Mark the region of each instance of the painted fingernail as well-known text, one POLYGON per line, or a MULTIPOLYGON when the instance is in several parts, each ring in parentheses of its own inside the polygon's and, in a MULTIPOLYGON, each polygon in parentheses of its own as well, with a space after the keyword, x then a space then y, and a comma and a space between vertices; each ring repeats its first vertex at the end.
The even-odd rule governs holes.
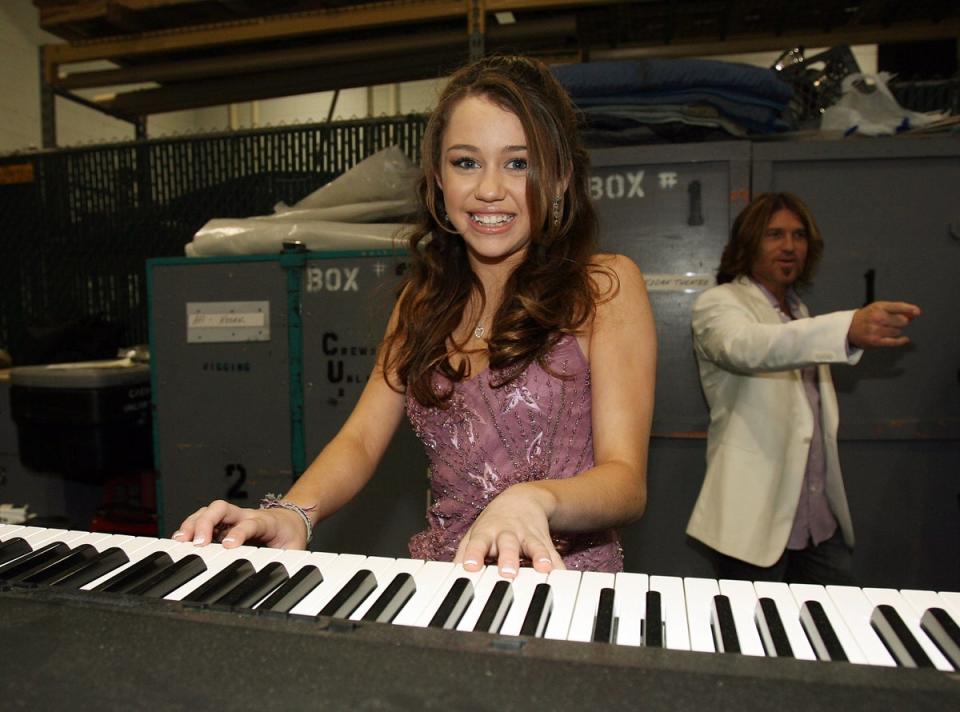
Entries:
POLYGON ((183 538, 185 536, 183 532, 178 530, 172 536, 173 539, 183 538))
POLYGON ((467 566, 474 566, 479 565, 477 561, 472 559, 468 559, 464 561, 464 565, 467 566))
POLYGON ((507 575, 515 575, 517 572, 516 568, 509 566, 505 566, 501 568, 501 573, 507 575))
POLYGON ((545 557, 538 559, 539 564, 540 563, 551 563, 551 559, 547 557, 545 557))
POLYGON ((223 544, 233 543, 236 541, 235 537, 230 536, 232 537, 225 537, 222 541, 223 544))
POLYGON ((205 538, 202 536, 198 536, 193 539, 193 544, 199 546, 199 545, 203 545, 205 542, 205 538))

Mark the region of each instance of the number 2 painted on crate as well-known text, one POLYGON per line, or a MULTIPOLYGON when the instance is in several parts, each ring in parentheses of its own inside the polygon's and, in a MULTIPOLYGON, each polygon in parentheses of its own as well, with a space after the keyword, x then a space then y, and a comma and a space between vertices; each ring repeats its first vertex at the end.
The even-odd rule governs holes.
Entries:
POLYGON ((246 499, 250 498, 247 491, 243 489, 247 474, 245 468, 240 464, 227 464, 225 474, 227 478, 232 478, 236 472, 237 477, 236 481, 232 483, 228 489, 225 499, 229 500, 246 499))

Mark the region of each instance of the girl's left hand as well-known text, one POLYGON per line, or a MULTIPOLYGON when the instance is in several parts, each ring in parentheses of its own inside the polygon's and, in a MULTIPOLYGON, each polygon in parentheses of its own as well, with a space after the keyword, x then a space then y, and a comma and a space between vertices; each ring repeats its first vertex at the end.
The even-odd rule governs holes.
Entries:
POLYGON ((454 563, 462 563, 466 571, 479 571, 487 558, 496 558, 500 574, 507 578, 515 578, 519 571, 521 557, 528 558, 533 564, 535 570, 542 572, 566 568, 551 539, 549 527, 549 513, 553 505, 553 495, 533 483, 524 483, 508 488, 488 504, 462 539, 454 559, 454 563))

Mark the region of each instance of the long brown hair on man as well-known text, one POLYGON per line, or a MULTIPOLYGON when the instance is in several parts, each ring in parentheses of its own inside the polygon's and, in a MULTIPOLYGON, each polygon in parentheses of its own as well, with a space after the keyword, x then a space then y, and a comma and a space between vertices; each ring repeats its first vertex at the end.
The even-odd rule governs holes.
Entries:
POLYGON ((824 245, 821 233, 810 210, 800 198, 793 194, 785 192, 758 194, 734 221, 730 237, 723 251, 717 274, 717 284, 729 283, 741 275, 749 275, 760 242, 773 215, 783 209, 793 212, 803 225, 807 234, 807 257, 802 271, 796 282, 797 287, 809 284, 823 254, 824 245))
MULTIPOLYGON (((598 223, 589 197, 588 156, 579 139, 576 113, 565 91, 544 63, 528 58, 494 56, 458 71, 451 77, 426 128, 422 148, 422 174, 418 186, 419 210, 417 220, 407 236, 412 262, 400 292, 396 326, 383 342, 384 363, 392 388, 408 390, 424 406, 443 406, 451 394, 433 388, 433 376, 437 371, 455 383, 471 376, 465 359, 455 368, 450 361, 450 342, 474 291, 483 305, 486 297, 480 282, 471 269, 464 240, 448 223, 439 182, 442 140, 452 110, 464 97, 481 96, 516 115, 524 128, 529 159, 525 191, 531 226, 530 244, 523 261, 506 281, 501 305, 494 316, 489 343, 489 364, 500 386, 508 383, 535 360, 546 368, 546 356, 563 334, 574 334, 592 319, 597 298, 616 289, 612 279, 599 278, 598 268, 590 262, 596 250, 598 223)), ((466 344, 452 344, 458 350, 466 344)))

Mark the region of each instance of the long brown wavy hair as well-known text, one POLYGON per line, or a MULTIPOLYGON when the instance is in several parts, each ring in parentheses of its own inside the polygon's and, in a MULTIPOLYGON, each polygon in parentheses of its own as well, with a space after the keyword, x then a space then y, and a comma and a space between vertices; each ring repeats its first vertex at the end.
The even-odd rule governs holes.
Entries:
POLYGON ((589 196, 588 156, 580 141, 577 115, 566 92, 543 62, 524 57, 492 56, 466 66, 453 74, 427 124, 422 146, 422 175, 418 183, 419 210, 417 220, 407 237, 412 262, 401 287, 395 329, 387 335, 382 348, 385 368, 391 386, 400 392, 405 388, 424 406, 444 407, 452 392, 437 392, 431 380, 437 371, 454 383, 470 376, 466 359, 454 368, 449 359, 449 342, 474 291, 485 301, 484 289, 470 266, 464 239, 446 223, 446 212, 437 179, 440 171, 442 141, 453 108, 466 97, 482 96, 517 116, 524 130, 528 154, 526 201, 530 217, 531 233, 525 256, 507 280, 488 343, 490 369, 496 373, 496 386, 507 384, 535 360, 546 368, 546 356, 563 334, 574 334, 593 318, 598 297, 616 287, 613 279, 602 289, 593 275, 598 268, 590 262, 596 251, 597 221, 589 196), (560 197, 560 220, 554 224, 552 203, 560 197))
POLYGON ((740 275, 749 275, 761 240, 773 215, 784 208, 795 214, 805 228, 807 235, 807 255, 803 269, 796 281, 797 287, 809 284, 822 256, 824 245, 821 233, 810 210, 802 200, 793 193, 759 193, 734 221, 730 237, 723 251, 717 274, 718 285, 730 282, 740 275))

